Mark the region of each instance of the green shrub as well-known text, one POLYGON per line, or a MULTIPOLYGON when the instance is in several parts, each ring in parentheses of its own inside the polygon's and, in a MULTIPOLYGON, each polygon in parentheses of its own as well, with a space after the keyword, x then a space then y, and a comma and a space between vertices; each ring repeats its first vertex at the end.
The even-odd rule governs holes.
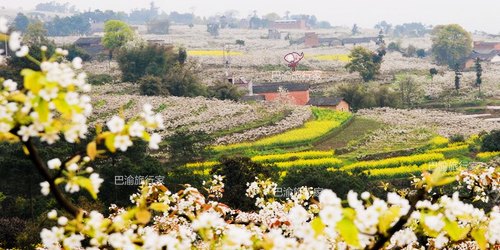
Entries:
POLYGON ((336 193, 340 197, 345 198, 349 190, 360 191, 365 190, 367 185, 364 180, 363 177, 351 175, 343 171, 327 171, 325 167, 314 167, 302 166, 304 167, 299 167, 288 169, 286 174, 280 186, 284 188, 297 188, 303 186, 318 188, 330 189, 336 193))
POLYGON ((500 130, 494 130, 489 133, 483 136, 482 139, 481 147, 481 151, 485 152, 489 152, 500 151, 500 130))
POLYGON ((178 55, 174 52, 172 47, 168 46, 150 45, 144 45, 140 46, 128 48, 123 48, 118 54, 117 59, 120 69, 122 72, 122 81, 134 82, 146 75, 150 75, 162 77, 168 74, 169 72, 178 61, 178 55))
POLYGON ((221 100, 232 100, 236 101, 240 99, 243 94, 243 92, 242 91, 238 89, 238 87, 232 84, 228 83, 223 83, 219 82, 209 88, 210 94, 210 96, 221 100))
POLYGON ((113 82, 113 78, 111 75, 107 74, 89 74, 87 80, 88 83, 92 85, 100 85, 113 82))
POLYGON ((254 200, 246 196, 247 183, 255 182, 255 177, 259 177, 259 179, 264 180, 268 178, 275 179, 277 176, 277 171, 273 171, 274 168, 250 161, 252 159, 245 157, 231 157, 233 158, 223 157, 220 161, 221 165, 215 166, 211 172, 211 174, 221 175, 225 177, 224 181, 225 185, 224 189, 225 191, 221 202, 237 209, 245 211, 250 211, 255 209, 254 200))
POLYGON ((158 77, 149 75, 148 75, 139 79, 138 83, 140 86, 140 90, 142 95, 152 96, 163 95, 168 95, 168 91, 166 88, 162 87, 162 79, 158 77))
POLYGON ((455 135, 451 135, 449 138, 450 143, 463 142, 465 142, 465 138, 464 135, 460 134, 453 134, 455 135))
POLYGON ((77 46, 73 44, 68 46, 63 46, 63 50, 64 49, 68 50, 67 60, 72 60, 76 57, 80 57, 82 60, 83 61, 89 61, 91 58, 90 54, 80 47, 77 46))
POLYGON ((194 73, 192 67, 195 65, 176 65, 171 68, 167 76, 163 78, 163 83, 166 87, 171 95, 178 96, 190 97, 201 96, 207 96, 208 94, 206 86, 201 84, 194 73))

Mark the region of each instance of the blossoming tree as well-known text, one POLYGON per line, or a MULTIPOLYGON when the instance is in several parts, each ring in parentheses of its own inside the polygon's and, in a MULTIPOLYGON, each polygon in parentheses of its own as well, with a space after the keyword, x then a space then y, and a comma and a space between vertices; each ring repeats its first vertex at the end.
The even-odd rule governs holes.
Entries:
MULTIPOLYGON (((77 58, 70 62, 64 61, 66 50, 58 49, 53 56, 42 53, 42 58, 31 58, 28 48, 19 43, 20 33, 8 34, 4 19, 0 19, 0 39, 8 41, 10 49, 19 57, 24 57, 40 65, 40 71, 25 69, 19 73, 24 77, 22 86, 9 79, 1 79, 0 100, 0 141, 21 142, 26 154, 45 181, 40 183, 42 195, 53 195, 57 201, 73 217, 69 218, 60 215, 53 209, 47 216, 58 225, 41 231, 40 235, 45 249, 214 249, 361 249, 442 248, 454 245, 484 249, 497 247, 500 243, 500 210, 497 205, 488 213, 460 200, 459 195, 436 197, 432 195, 433 189, 454 182, 455 178, 446 175, 444 169, 439 168, 414 180, 414 190, 403 197, 395 192, 389 192, 385 201, 366 192, 360 194, 350 192, 345 203, 330 190, 323 191, 315 201, 311 188, 304 187, 283 202, 276 198, 276 184, 268 180, 259 180, 249 183, 246 195, 255 199, 258 211, 247 213, 232 209, 218 201, 223 195, 224 185, 222 176, 216 176, 206 184, 207 197, 188 184, 184 190, 173 193, 160 183, 143 183, 138 193, 131 196, 132 206, 126 209, 111 205, 111 215, 107 217, 97 211, 85 211, 66 198, 66 193, 76 193, 84 190, 96 199, 102 180, 87 164, 108 152, 125 151, 137 140, 148 140, 150 149, 158 149, 161 138, 155 131, 163 128, 162 116, 154 114, 150 105, 145 105, 142 112, 136 117, 127 120, 115 115, 103 126, 97 126, 95 135, 86 146, 86 150, 65 159, 43 159, 32 141, 39 139, 49 145, 61 140, 74 144, 89 136, 87 121, 92 112, 91 100, 85 93, 90 91, 90 86, 85 81, 85 74, 81 71, 81 60, 77 58)), ((492 168, 460 175, 468 188, 480 195, 487 190, 497 190, 500 179, 498 169, 492 168)))

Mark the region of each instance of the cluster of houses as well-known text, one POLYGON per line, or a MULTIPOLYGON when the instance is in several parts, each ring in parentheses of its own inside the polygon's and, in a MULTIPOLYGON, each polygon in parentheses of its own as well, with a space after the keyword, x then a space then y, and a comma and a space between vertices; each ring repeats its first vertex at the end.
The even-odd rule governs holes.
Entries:
POLYGON ((350 105, 344 98, 338 97, 322 97, 310 96, 310 85, 302 83, 277 83, 257 84, 255 85, 248 81, 247 85, 249 94, 243 97, 243 101, 274 101, 281 97, 282 93, 280 93, 281 89, 286 90, 286 98, 288 98, 291 103, 298 105, 308 105, 332 109, 335 110, 349 112, 350 110, 350 105))
POLYGON ((484 62, 495 63, 500 63, 500 42, 488 42, 476 41, 473 46, 473 50, 471 54, 467 59, 465 64, 465 68, 472 68, 475 64, 477 58, 484 62))

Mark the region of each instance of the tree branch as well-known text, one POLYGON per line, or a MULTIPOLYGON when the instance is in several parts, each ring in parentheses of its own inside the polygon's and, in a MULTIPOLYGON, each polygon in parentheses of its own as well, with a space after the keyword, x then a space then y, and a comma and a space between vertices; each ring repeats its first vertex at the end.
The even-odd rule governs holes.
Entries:
POLYGON ((66 198, 62 192, 55 183, 55 179, 51 177, 51 176, 45 162, 43 161, 38 152, 31 139, 30 138, 27 142, 23 142, 27 149, 29 153, 29 157, 32 162, 35 166, 44 179, 49 183, 51 192, 55 197, 56 200, 63 208, 74 216, 78 216, 83 210, 78 207, 66 198))

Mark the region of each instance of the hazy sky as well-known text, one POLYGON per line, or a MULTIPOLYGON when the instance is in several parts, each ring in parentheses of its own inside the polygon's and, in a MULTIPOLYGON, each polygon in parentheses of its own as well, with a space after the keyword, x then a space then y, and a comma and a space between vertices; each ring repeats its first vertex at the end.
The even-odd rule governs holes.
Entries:
MULTIPOLYGON (((494 0, 367 0, 239 0, 154 0, 155 4, 167 13, 171 11, 190 12, 194 10, 195 14, 205 16, 222 13, 226 10, 233 9, 238 11, 241 17, 249 15, 253 10, 257 10, 259 15, 274 12, 283 15, 287 10, 294 14, 314 14, 321 20, 328 20, 334 25, 344 25, 351 26, 354 22, 361 26, 371 27, 382 19, 394 24, 416 21, 428 24, 441 24, 456 23, 460 24, 470 31, 482 30, 494 33, 500 33, 500 0, 494 0)), ((75 5, 80 9, 96 8, 129 11, 130 9, 147 7, 151 0, 61 0, 54 0, 58 2, 69 2, 75 5)), ((0 6, 6 6, 12 8, 32 9, 35 4, 42 0, 0 0, 0 6)), ((52 0, 41 1, 47 2, 52 0)))

